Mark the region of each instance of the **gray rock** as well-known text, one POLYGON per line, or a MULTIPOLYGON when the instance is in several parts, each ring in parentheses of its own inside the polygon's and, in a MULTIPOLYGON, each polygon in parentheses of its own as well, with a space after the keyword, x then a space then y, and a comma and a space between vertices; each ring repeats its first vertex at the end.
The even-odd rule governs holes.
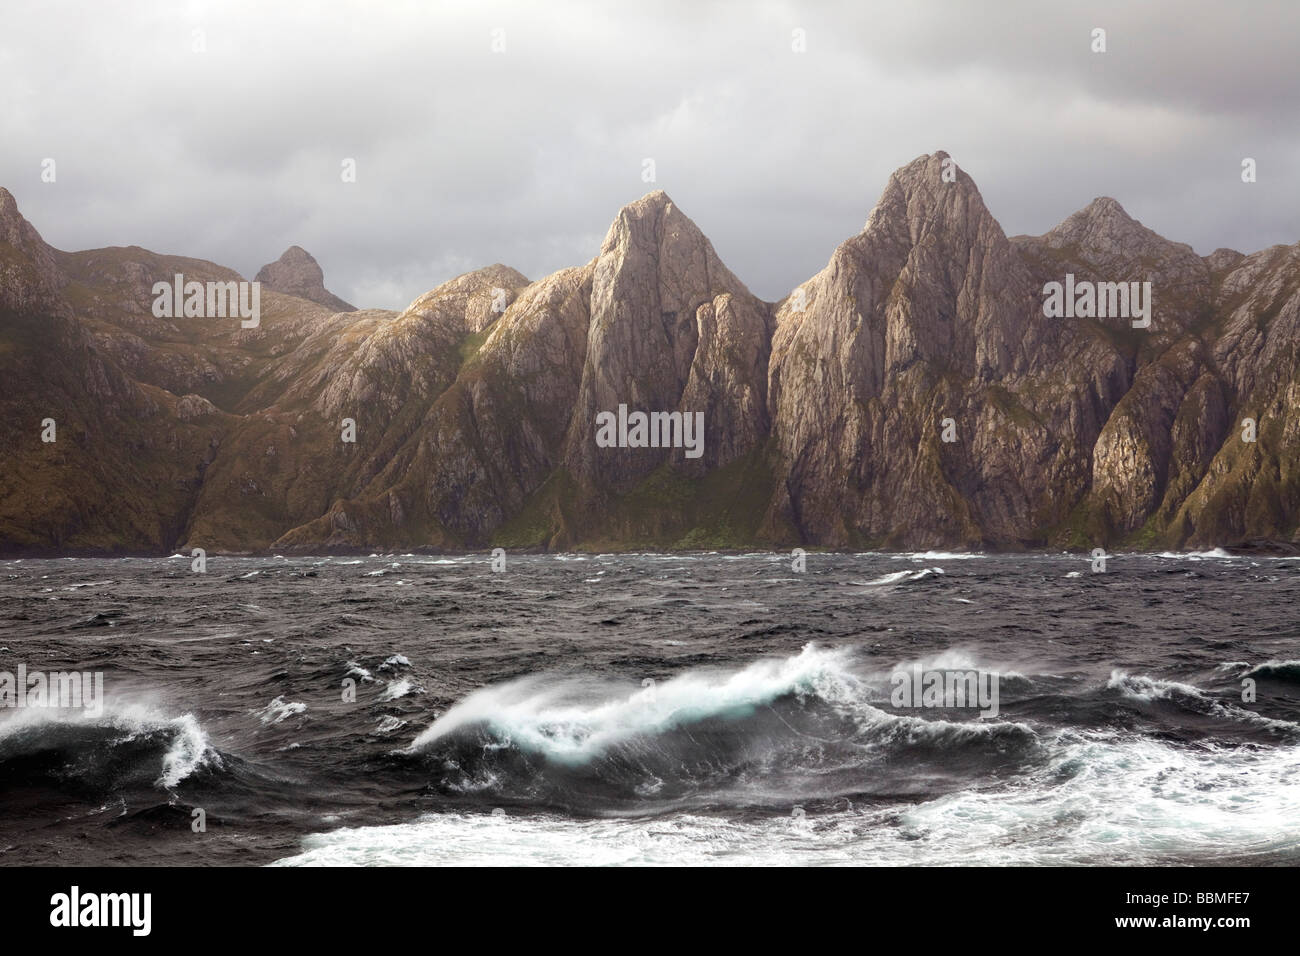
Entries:
POLYGON ((334 312, 346 312, 357 311, 355 307, 329 292, 324 286, 322 269, 314 258, 301 247, 295 245, 289 247, 276 261, 263 266, 254 279, 268 289, 306 299, 324 306, 334 312))

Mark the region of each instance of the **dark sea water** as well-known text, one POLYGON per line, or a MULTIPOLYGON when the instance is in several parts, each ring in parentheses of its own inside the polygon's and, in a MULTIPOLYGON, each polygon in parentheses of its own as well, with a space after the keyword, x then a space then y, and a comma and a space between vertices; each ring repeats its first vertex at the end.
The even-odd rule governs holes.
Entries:
POLYGON ((488 557, 209 558, 208 574, 191 574, 189 558, 0 561, 0 671, 102 671, 106 701, 100 714, 66 708, 0 708, 0 863, 7 864, 816 864, 1300 864, 1300 561, 1208 554, 1111 557, 1103 574, 1077 555, 809 555, 806 574, 781 555, 512 555, 505 573, 492 573, 488 557), (913 666, 997 675, 1000 713, 893 706, 891 673, 913 666), (1253 681, 1257 700, 1242 701, 1243 680, 1253 681))

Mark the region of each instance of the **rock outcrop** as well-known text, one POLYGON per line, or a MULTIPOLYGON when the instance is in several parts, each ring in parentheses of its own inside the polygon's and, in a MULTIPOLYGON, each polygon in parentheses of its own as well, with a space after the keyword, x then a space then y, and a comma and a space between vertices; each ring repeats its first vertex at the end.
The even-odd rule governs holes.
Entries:
POLYGON ((313 256, 301 247, 295 245, 289 247, 276 261, 263 266, 255 277, 255 281, 262 283, 267 289, 309 300, 325 307, 332 312, 353 312, 356 308, 328 291, 324 286, 323 271, 313 256))

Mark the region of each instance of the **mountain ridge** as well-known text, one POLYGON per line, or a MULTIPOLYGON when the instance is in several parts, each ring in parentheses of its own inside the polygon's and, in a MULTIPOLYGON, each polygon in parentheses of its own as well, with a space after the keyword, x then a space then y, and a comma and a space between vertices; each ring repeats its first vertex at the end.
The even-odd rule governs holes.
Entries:
POLYGON ((1215 546, 1250 540, 1299 542, 1300 488, 1290 410, 1300 395, 1300 243, 1244 254, 1222 248, 1205 257, 1142 226, 1111 197, 1099 197, 1041 236, 1006 236, 968 175, 942 151, 915 159, 892 174, 862 229, 834 249, 826 266, 776 303, 756 298, 663 190, 620 208, 593 260, 533 281, 499 263, 442 283, 401 311, 356 310, 327 292, 316 260, 292 246, 264 289, 262 325, 154 318, 146 305, 154 275, 183 264, 189 279, 237 279, 231 269, 127 247, 68 254, 49 248, 0 188, 0 367, 15 387, 1 400, 6 456, 0 471, 0 550, 166 551, 193 546, 225 551, 518 547, 559 549, 766 547, 1004 549, 1215 546), (1155 303, 1150 329, 1135 329, 1125 317, 1046 319, 1042 289, 1068 272, 1082 282, 1150 282, 1155 303), (599 448, 594 439, 595 416, 618 409, 705 415, 706 439, 699 459, 676 447, 599 448), (79 422, 75 449, 39 441, 40 421, 79 422), (53 394, 30 370, 63 367, 53 394), (1255 442, 1240 440, 1246 417, 1255 419, 1255 442), (344 418, 353 421, 356 442, 343 441, 344 418))

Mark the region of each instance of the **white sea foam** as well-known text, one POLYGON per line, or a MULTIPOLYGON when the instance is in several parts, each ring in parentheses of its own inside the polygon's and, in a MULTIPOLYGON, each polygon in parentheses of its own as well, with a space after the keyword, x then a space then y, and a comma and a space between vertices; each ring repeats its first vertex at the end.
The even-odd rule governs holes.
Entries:
POLYGON ((1149 701, 1168 698, 1176 691, 1190 697, 1209 699, 1205 693, 1193 685, 1175 681, 1152 678, 1144 675, 1131 676, 1121 669, 1113 669, 1106 686, 1111 689, 1118 689, 1124 696, 1134 699, 1149 701))
POLYGON ((1006 786, 947 794, 904 809, 845 806, 829 813, 742 815, 674 813, 647 818, 572 819, 549 814, 439 813, 400 825, 339 829, 307 837, 300 853, 275 865, 864 865, 1083 865, 1123 860, 1129 865, 1234 857, 1264 862, 1291 859, 1300 848, 1300 750, 1179 747, 1160 741, 1103 734, 1058 737, 1044 766, 1006 786))
POLYGON ((307 704, 300 702, 286 702, 283 696, 278 696, 257 713, 261 722, 265 725, 277 724, 292 716, 305 712, 307 708, 307 704))
POLYGON ((0 720, 0 742, 19 734, 40 733, 43 729, 64 726, 99 728, 121 735, 109 746, 130 741, 146 735, 162 733, 171 738, 170 746, 163 756, 156 785, 170 790, 202 766, 222 767, 220 756, 211 746, 206 732, 193 715, 168 716, 149 704, 116 700, 107 705, 103 714, 94 717, 84 710, 69 708, 27 708, 16 711, 0 720))
POLYGON ((362 681, 373 682, 374 678, 371 672, 356 662, 349 660, 347 664, 346 676, 359 677, 362 681))
POLYGON ((888 573, 870 581, 852 582, 857 585, 875 587, 892 585, 907 582, 918 581, 930 577, 944 574, 943 569, 936 567, 917 570, 904 570, 888 573))
POLYGON ((1160 552, 1157 556, 1162 558, 1171 559, 1194 560, 1221 559, 1232 559, 1238 557, 1226 552, 1222 547, 1217 547, 1210 550, 1182 552, 1160 552))
POLYGON ((178 785, 197 769, 207 764, 220 766, 220 758, 210 746, 206 733, 193 715, 187 714, 169 721, 168 725, 177 730, 171 747, 163 757, 162 772, 157 782, 159 785, 170 789, 178 785))
POLYGON ((806 646, 800 654, 784 659, 758 661, 736 671, 693 670, 653 685, 636 687, 576 678, 530 677, 481 689, 453 706, 414 740, 410 749, 419 750, 469 725, 484 724, 519 747, 562 762, 582 763, 616 743, 637 735, 656 734, 713 716, 745 716, 756 707, 791 693, 816 693, 825 699, 846 698, 857 681, 844 664, 848 652, 806 646))
POLYGON ((1176 693, 1196 700, 1203 712, 1220 718, 1252 724, 1289 734, 1300 732, 1300 724, 1289 721, 1268 717, 1243 707, 1231 700, 1221 700, 1191 684, 1141 675, 1132 676, 1117 668, 1113 672, 1106 686, 1111 689, 1117 689, 1127 698, 1147 702, 1171 699, 1176 693))
POLYGON ((379 701, 391 701, 402 697, 411 692, 415 688, 411 680, 402 679, 389 683, 384 691, 380 696, 379 701))
MULTIPOLYGON (((580 678, 537 676, 480 689, 459 702, 414 739, 409 751, 421 751, 467 727, 484 726, 504 744, 571 766, 587 764, 623 742, 669 734, 679 728, 717 718, 742 721, 758 709, 788 695, 817 699, 853 721, 860 732, 940 739, 963 738, 1014 731, 1031 737, 1036 732, 1026 724, 1001 721, 947 721, 890 713, 874 705, 884 700, 872 691, 871 682, 887 683, 891 670, 862 679, 850 665, 850 649, 825 649, 809 644, 799 654, 783 659, 758 661, 738 670, 693 669, 667 680, 638 687, 580 678)), ((969 652, 952 649, 919 662, 934 668, 969 669, 975 666, 969 652)))

